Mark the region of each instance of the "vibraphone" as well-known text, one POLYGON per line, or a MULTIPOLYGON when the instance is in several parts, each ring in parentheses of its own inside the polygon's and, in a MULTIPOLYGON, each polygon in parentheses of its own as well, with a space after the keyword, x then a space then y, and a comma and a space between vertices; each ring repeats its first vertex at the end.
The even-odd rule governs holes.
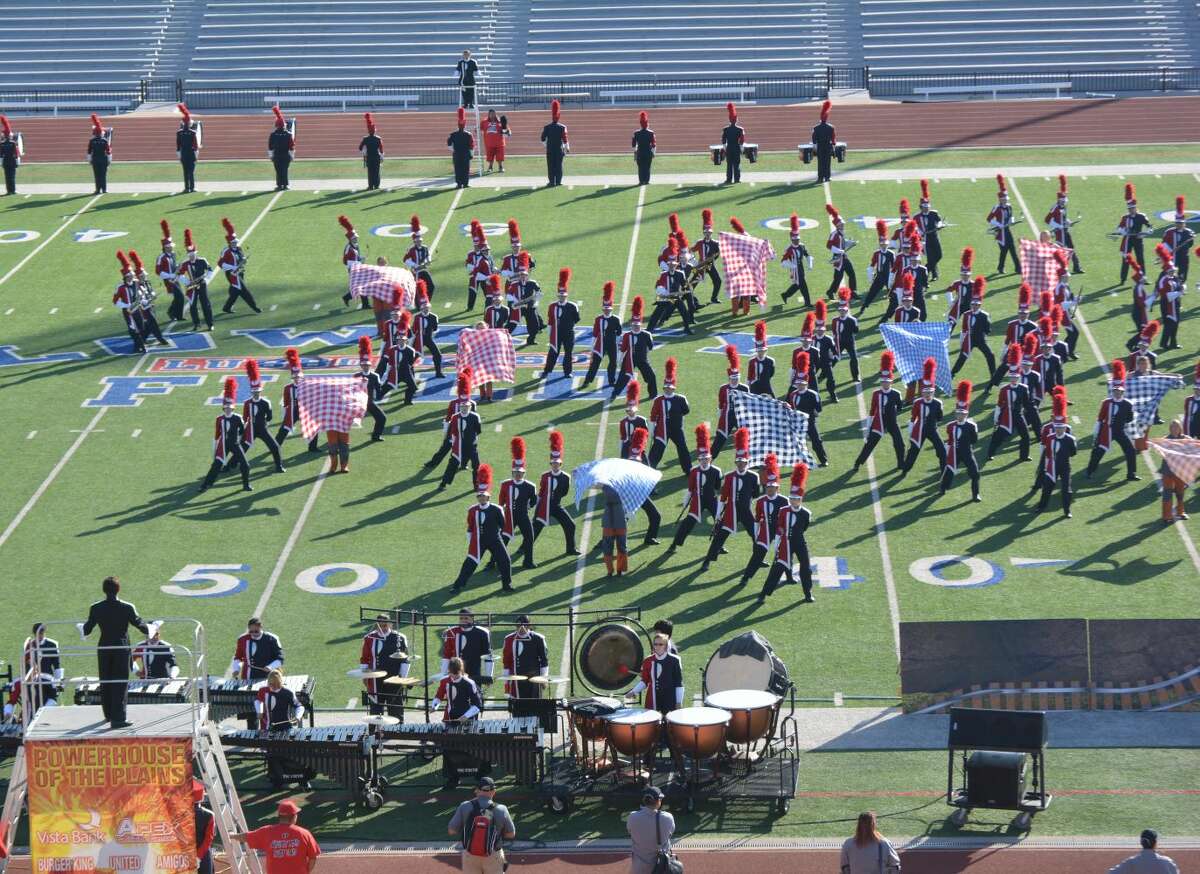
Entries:
POLYGON ((360 794, 371 769, 370 748, 367 727, 362 724, 321 727, 299 727, 286 731, 263 732, 246 730, 228 730, 221 733, 222 744, 227 747, 263 750, 266 754, 282 756, 333 779, 354 795, 360 794))
MULTIPOLYGON (((258 690, 265 685, 265 680, 248 681, 209 676, 208 680, 209 718, 218 723, 223 719, 232 716, 239 719, 251 719, 255 717, 254 704, 258 690)), ((316 680, 308 675, 296 674, 283 676, 283 685, 295 694, 299 703, 304 706, 309 717, 310 728, 313 724, 313 698, 316 680)))
MULTIPOLYGON (((187 703, 190 699, 191 685, 190 679, 174 679, 130 680, 128 688, 127 703, 133 704, 187 703)), ((101 704, 101 683, 97 681, 80 683, 75 688, 74 699, 75 705, 88 705, 97 706, 101 704)))
POLYGON ((454 722, 408 723, 385 727, 380 731, 384 744, 383 751, 402 749, 412 745, 418 749, 431 746, 442 752, 459 752, 485 761, 499 764, 522 784, 533 785, 542 780, 543 770, 544 734, 539 719, 535 716, 513 718, 476 720, 459 723, 454 722))

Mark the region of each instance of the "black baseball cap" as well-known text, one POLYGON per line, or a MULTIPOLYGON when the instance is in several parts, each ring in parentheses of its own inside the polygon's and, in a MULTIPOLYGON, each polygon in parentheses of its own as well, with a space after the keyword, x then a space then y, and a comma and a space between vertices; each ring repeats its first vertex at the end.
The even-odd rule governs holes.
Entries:
POLYGON ((643 791, 642 796, 643 800, 660 800, 664 798, 664 794, 660 788, 649 784, 643 791))
POLYGON ((480 776, 477 782, 476 789, 483 791, 491 791, 495 790, 495 781, 489 776, 480 776))

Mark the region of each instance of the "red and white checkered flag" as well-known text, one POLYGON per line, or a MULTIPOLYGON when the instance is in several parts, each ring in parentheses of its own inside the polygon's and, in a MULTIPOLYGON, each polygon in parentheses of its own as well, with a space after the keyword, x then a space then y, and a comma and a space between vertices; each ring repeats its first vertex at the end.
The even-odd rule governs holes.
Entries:
POLYGON ((1072 250, 1049 243, 1026 239, 1020 239, 1019 245, 1023 279, 1029 283, 1035 296, 1044 291, 1053 291, 1057 284, 1057 273, 1059 265, 1053 253, 1061 248, 1070 256, 1072 250))
POLYGON ((469 365, 473 372, 472 380, 475 385, 490 381, 515 382, 515 354, 512 335, 503 329, 463 329, 458 338, 456 368, 460 371, 469 365))
POLYGON ((352 297, 358 298, 365 297, 377 299, 390 306, 393 301, 393 286, 398 283, 403 289, 403 308, 410 310, 414 309, 415 291, 415 278, 411 271, 404 267, 382 266, 363 263, 357 263, 351 267, 349 277, 349 290, 352 297))
POLYGON ((718 239, 720 254, 724 267, 727 294, 730 299, 749 297, 755 298, 761 305, 765 305, 767 297, 767 265, 775 260, 775 253, 769 241, 744 234, 721 232, 718 239))
POLYGON ((299 407, 301 429, 305 439, 310 440, 320 432, 329 430, 347 432, 362 420, 366 412, 368 400, 365 380, 355 376, 320 377, 306 376, 299 384, 297 395, 299 407))
POLYGON ((1188 438, 1177 439, 1155 438, 1148 441, 1149 446, 1163 457, 1172 474, 1190 487, 1200 474, 1200 440, 1188 438))

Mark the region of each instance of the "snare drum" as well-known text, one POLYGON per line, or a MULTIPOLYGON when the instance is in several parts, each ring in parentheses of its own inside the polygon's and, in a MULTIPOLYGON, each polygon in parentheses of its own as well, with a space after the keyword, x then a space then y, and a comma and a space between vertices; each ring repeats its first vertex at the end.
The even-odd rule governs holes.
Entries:
POLYGON ((718 708, 730 712, 731 718, 727 733, 727 741, 736 744, 753 744, 770 734, 773 729, 781 698, 770 692, 747 689, 732 689, 714 693, 708 696, 705 703, 711 707, 718 708))
POLYGON ((691 707, 673 711, 667 714, 668 743, 674 752, 685 754, 695 760, 711 758, 724 748, 728 726, 732 717, 728 711, 714 707, 691 707))
POLYGON ((757 163, 759 148, 758 144, 748 144, 750 143, 744 145, 744 154, 748 161, 750 164, 757 163))
POLYGON ((654 749, 661 733, 662 716, 658 711, 639 708, 624 708, 606 717, 607 735, 610 744, 616 752, 632 758, 642 757, 654 749))
POLYGON ((616 698, 594 697, 593 698, 577 699, 568 703, 567 708, 575 728, 585 740, 604 740, 607 736, 606 717, 621 709, 621 704, 616 698))
POLYGON ((847 144, 843 142, 836 142, 834 149, 834 155, 838 163, 844 163, 845 161, 847 150, 847 144))
POLYGON ((710 149, 712 161, 713 164, 719 166, 723 162, 725 155, 724 145, 718 144, 716 145, 710 145, 710 149))

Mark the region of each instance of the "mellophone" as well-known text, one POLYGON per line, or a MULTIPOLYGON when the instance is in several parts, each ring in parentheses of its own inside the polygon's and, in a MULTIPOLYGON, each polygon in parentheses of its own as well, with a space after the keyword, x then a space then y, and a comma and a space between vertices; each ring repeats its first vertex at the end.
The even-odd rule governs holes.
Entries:
MULTIPOLYGON (((229 716, 241 719, 250 719, 256 717, 254 706, 258 690, 266 685, 266 680, 245 680, 208 676, 209 718, 216 723, 229 716)), ((288 675, 283 676, 283 686, 294 693, 298 702, 306 708, 312 726, 316 677, 300 674, 288 675)))
MULTIPOLYGON (((726 157, 726 150, 723 144, 710 145, 710 150, 713 164, 718 166, 723 163, 726 157)), ((757 162, 760 145, 756 144, 747 143, 743 145, 743 153, 749 163, 753 164, 757 162)))
MULTIPOLYGON (((816 146, 812 142, 804 144, 799 144, 797 148, 802 161, 806 165, 811 163, 816 154, 816 146)), ((834 147, 833 154, 838 163, 844 163, 848 147, 846 143, 841 141, 836 141, 834 147)))
MULTIPOLYGON (((168 678, 166 679, 144 679, 132 680, 128 682, 127 703, 134 704, 187 703, 191 698, 192 684, 190 680, 182 678, 168 678)), ((101 704, 101 694, 102 684, 97 680, 90 680, 77 684, 74 694, 74 704, 97 706, 101 704)))
POLYGON ((367 725, 342 725, 326 727, 298 727, 282 731, 229 730, 221 733, 222 744, 228 747, 262 750, 268 754, 282 756, 304 767, 328 776, 352 794, 358 791, 370 764, 367 725))

